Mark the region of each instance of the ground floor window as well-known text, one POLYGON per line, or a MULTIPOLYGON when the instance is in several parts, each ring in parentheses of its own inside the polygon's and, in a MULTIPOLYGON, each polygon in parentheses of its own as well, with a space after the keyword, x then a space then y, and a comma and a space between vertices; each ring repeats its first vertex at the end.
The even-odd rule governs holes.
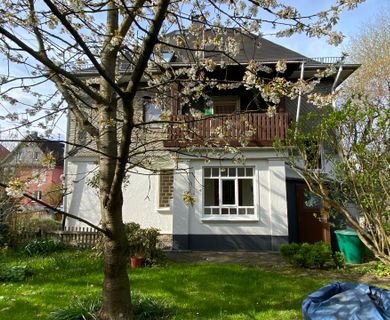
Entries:
POLYGON ((204 215, 223 215, 227 216, 240 215, 255 215, 254 202, 254 194, 253 190, 254 182, 254 168, 248 167, 205 167, 203 171, 204 177, 204 193, 203 197, 204 203, 204 215))

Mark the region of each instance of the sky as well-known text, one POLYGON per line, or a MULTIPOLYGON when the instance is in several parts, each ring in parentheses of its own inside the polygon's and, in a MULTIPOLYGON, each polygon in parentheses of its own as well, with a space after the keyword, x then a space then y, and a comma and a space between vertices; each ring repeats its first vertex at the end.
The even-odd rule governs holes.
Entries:
MULTIPOLYGON (((290 49, 298 52, 308 57, 333 57, 341 56, 341 53, 346 50, 347 45, 351 38, 359 33, 366 24, 372 22, 380 13, 385 11, 390 12, 390 0, 368 0, 361 4, 354 10, 346 11, 341 14, 339 23, 336 25, 335 30, 340 31, 345 35, 345 39, 343 43, 337 47, 328 45, 325 38, 309 38, 304 35, 294 35, 288 38, 280 38, 270 35, 273 32, 271 28, 262 29, 263 34, 267 39, 284 46, 290 49)), ((312 13, 328 9, 337 0, 287 0, 281 1, 296 7, 301 14, 312 13)), ((58 123, 58 127, 54 132, 53 137, 64 139, 66 132, 66 119, 63 117, 58 123)), ((5 60, 0 60, 0 70, 7 68, 5 60)), ((11 124, 0 121, 0 131, 11 124)), ((5 110, 0 105, 0 115, 4 114, 5 110)), ((7 133, 0 133, 0 138, 7 136, 7 133)))
MULTIPOLYGON (((390 12, 390 0, 368 0, 352 10, 343 12, 340 16, 340 20, 334 29, 342 32, 345 36, 343 43, 336 47, 327 44, 325 38, 318 39, 316 38, 309 38, 304 35, 295 35, 289 38, 279 38, 272 36, 266 36, 267 39, 284 46, 290 49, 298 52, 308 57, 333 57, 341 56, 341 52, 346 51, 347 43, 351 41, 351 37, 356 36, 359 32, 367 23, 371 23, 381 13, 385 11, 390 12)), ((287 2, 296 7, 302 13, 306 12, 308 13, 317 12, 329 8, 336 0, 291 0, 287 2)), ((266 29, 263 33, 267 33, 266 29)))

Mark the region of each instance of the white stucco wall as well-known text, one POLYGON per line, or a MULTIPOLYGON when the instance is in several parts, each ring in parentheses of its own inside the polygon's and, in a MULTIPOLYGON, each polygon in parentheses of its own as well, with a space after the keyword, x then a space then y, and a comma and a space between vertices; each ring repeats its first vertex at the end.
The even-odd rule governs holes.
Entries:
POLYGON ((188 174, 182 174, 180 178, 175 179, 174 186, 175 191, 174 202, 174 209, 173 230, 174 234, 206 234, 267 235, 288 236, 287 209, 286 180, 286 173, 284 161, 278 159, 274 153, 267 151, 262 152, 246 152, 247 160, 245 166, 254 168, 254 203, 256 210, 255 219, 251 221, 245 220, 246 217, 240 220, 230 221, 212 220, 208 217, 203 217, 203 167, 215 167, 227 166, 236 167, 240 166, 229 160, 205 162, 204 160, 188 159, 185 165, 189 170, 188 174), (184 191, 191 190, 195 196, 195 206, 185 206, 181 198, 184 191))
MULTIPOLYGON (((154 227, 160 229, 161 234, 172 234, 172 212, 169 210, 159 210, 158 205, 158 195, 159 177, 155 175, 149 175, 144 169, 135 169, 131 171, 138 171, 138 173, 132 173, 127 184, 123 190, 124 203, 123 208, 123 218, 124 222, 134 222, 138 223, 143 227, 154 227)), ((66 199, 69 213, 80 216, 95 224, 99 224, 100 220, 98 191, 87 185, 87 181, 92 178, 96 168, 95 159, 92 157, 75 157, 68 160, 67 184, 70 192, 66 199)), ((86 225, 73 219, 67 219, 67 225, 77 227, 86 225)))
MULTIPOLYGON (((67 166, 66 183, 67 187, 66 206, 68 213, 81 217, 95 224, 99 224, 100 220, 99 207, 99 199, 97 191, 86 184, 87 181, 93 177, 94 172, 96 172, 96 164, 94 164, 95 158, 83 157, 85 158, 72 159, 68 159, 67 166)), ((86 225, 74 219, 66 218, 66 225, 69 227, 85 227, 86 225)))
MULTIPOLYGON (((246 151, 246 166, 254 168, 254 203, 257 213, 248 221, 243 220, 235 221, 209 221, 203 215, 203 167, 220 166, 238 167, 240 164, 234 164, 231 160, 213 161, 207 163, 203 160, 195 159, 185 159, 179 162, 174 178, 174 192, 172 201, 171 210, 159 210, 158 205, 159 181, 158 175, 149 175, 144 169, 138 169, 138 174, 132 173, 124 190, 123 218, 125 222, 133 221, 138 223, 143 227, 156 227, 164 234, 176 234, 180 235, 195 234, 200 235, 204 234, 265 235, 288 236, 286 182, 286 170, 284 161, 278 157, 272 150, 255 151, 246 151), (195 203, 193 207, 185 205, 182 198, 185 191, 189 191, 195 195, 195 203)), ((95 168, 94 159, 86 157, 69 158, 67 178, 71 193, 67 196, 67 207, 71 214, 79 214, 84 218, 94 223, 100 223, 98 192, 86 184, 92 177, 95 168)), ((74 220, 68 219, 67 226, 85 226, 74 220)))
POLYGON ((138 223, 143 227, 154 227, 159 229, 162 234, 172 234, 172 212, 169 210, 160 210, 158 206, 159 198, 158 199, 159 189, 159 175, 150 175, 150 172, 143 169, 132 169, 132 172, 138 172, 136 173, 131 173, 127 184, 123 191, 124 193, 123 218, 126 223, 130 221, 138 223))

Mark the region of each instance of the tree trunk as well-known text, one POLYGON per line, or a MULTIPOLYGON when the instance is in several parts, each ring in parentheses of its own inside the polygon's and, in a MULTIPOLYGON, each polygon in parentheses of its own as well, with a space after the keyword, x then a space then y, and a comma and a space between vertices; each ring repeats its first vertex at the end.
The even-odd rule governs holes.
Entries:
POLYGON ((134 319, 131 302, 130 289, 130 285, 127 271, 128 253, 128 247, 121 216, 122 206, 122 195, 120 195, 117 203, 109 212, 103 208, 102 216, 106 218, 105 227, 111 234, 111 238, 104 236, 104 277, 102 299, 102 306, 99 315, 99 319, 104 320, 130 320, 134 319))

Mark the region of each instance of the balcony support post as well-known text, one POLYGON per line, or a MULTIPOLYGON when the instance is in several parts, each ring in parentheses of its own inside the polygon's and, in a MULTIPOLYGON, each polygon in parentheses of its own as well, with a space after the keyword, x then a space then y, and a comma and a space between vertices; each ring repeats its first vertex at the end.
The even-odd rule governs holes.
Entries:
MULTIPOLYGON (((332 86, 331 91, 332 95, 336 92, 338 80, 339 80, 341 73, 343 69, 343 66, 340 64, 336 77, 332 86)), ((332 100, 332 105, 333 109, 336 109, 336 100, 334 96, 332 100)))
MULTIPOLYGON (((298 122, 299 121, 300 111, 302 95, 302 89, 300 89, 299 92, 297 105, 296 122, 298 122)), ((301 65, 300 80, 303 80, 304 76, 304 68, 305 62, 302 62, 301 65)))

